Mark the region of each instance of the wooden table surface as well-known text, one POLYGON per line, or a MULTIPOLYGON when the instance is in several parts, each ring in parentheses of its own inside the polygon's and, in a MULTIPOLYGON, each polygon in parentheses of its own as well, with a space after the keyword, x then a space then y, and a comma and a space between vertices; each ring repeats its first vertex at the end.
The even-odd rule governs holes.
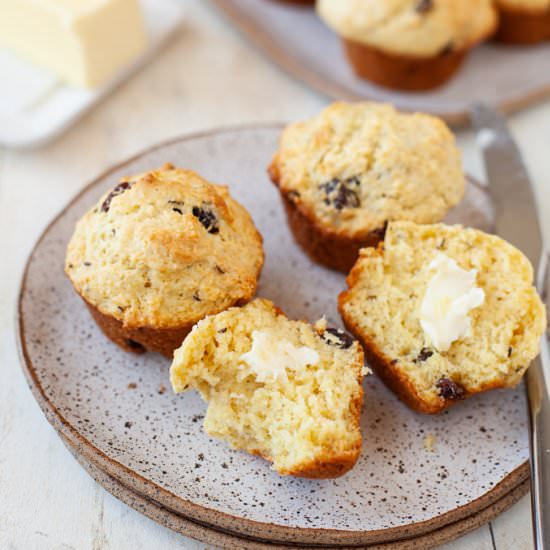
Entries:
MULTIPOLYGON (((110 496, 81 469, 44 418, 27 387, 20 369, 14 337, 14 310, 20 277, 29 250, 47 223, 84 184, 108 166, 161 140, 202 129, 262 121, 268 122, 300 119, 315 114, 328 101, 290 78, 257 53, 202 0, 189 0, 189 17, 181 33, 154 62, 83 119, 56 142, 40 150, 24 152, 0 150, 0 548, 14 550, 101 550, 202 549, 206 546, 161 527, 110 496)), ((511 124, 538 188, 538 197, 547 236, 550 230, 550 199, 546 180, 550 170, 550 101, 513 116, 511 124)), ((532 548, 529 500, 525 498, 492 523, 443 548, 457 550, 526 550, 532 548)), ((484 177, 471 132, 463 132, 458 135, 467 170, 478 177, 484 177)))

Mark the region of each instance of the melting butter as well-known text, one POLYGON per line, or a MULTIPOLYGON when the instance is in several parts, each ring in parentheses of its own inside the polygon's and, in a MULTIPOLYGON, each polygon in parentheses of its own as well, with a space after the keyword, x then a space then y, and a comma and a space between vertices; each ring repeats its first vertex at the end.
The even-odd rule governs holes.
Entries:
POLYGON ((286 382, 288 378, 287 371, 292 370, 298 371, 309 365, 313 366, 318 364, 320 359, 319 354, 314 350, 306 346, 296 347, 290 341, 278 338, 267 331, 252 331, 252 349, 240 357, 241 361, 247 364, 255 375, 257 381, 261 383, 279 381, 286 382))
POLYGON ((471 319, 469 315, 472 310, 482 305, 485 299, 485 294, 483 290, 476 286, 477 270, 473 269, 469 271, 460 268, 455 261, 444 254, 439 253, 427 268, 435 273, 429 283, 422 302, 420 312, 420 322, 423 330, 437 350, 441 352, 447 351, 455 341, 470 335, 471 325, 471 319))

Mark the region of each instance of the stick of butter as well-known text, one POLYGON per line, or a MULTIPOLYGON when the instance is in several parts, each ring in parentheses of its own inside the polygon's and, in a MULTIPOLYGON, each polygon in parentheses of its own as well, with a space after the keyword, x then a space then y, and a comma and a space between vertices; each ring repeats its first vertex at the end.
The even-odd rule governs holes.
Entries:
POLYGON ((6 47, 35 63, 55 73, 60 79, 74 86, 90 88, 100 86, 141 53, 145 48, 147 41, 138 0, 0 0, 0 47, 6 47))

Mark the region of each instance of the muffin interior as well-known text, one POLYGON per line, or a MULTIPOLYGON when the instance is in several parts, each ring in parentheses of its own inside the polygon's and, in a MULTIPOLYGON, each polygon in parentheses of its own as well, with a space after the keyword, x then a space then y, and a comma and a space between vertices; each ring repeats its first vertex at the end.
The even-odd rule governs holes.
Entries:
POLYGON ((359 260, 347 280, 351 288, 340 296, 340 310, 349 329, 359 337, 374 355, 382 359, 385 368, 390 370, 410 387, 418 399, 435 406, 443 399, 458 399, 466 395, 494 387, 516 386, 538 350, 540 337, 546 325, 545 309, 532 284, 532 266, 522 253, 501 239, 477 230, 440 224, 420 226, 409 222, 398 222, 389 224, 384 242, 378 249, 362 249, 359 260), (420 321, 421 304, 433 274, 428 265, 439 254, 445 254, 465 270, 477 270, 477 286, 485 292, 485 302, 470 311, 471 327, 470 334, 455 341, 447 351, 438 351, 423 330, 420 321))
POLYGON ((234 447, 261 455, 273 461, 275 470, 283 474, 306 475, 334 461, 350 463, 338 475, 353 465, 358 457, 361 442, 358 421, 362 400, 363 355, 358 344, 346 334, 320 326, 316 329, 304 322, 289 320, 266 300, 257 299, 242 308, 233 308, 223 313, 209 317, 199 323, 176 352, 171 369, 172 385, 177 393, 195 387, 209 404, 204 424, 206 432, 229 442, 234 447), (282 343, 318 356, 317 364, 305 364, 288 367, 282 376, 275 378, 259 376, 243 358, 252 348, 259 333, 274 346, 272 355, 277 356, 277 347, 282 343))

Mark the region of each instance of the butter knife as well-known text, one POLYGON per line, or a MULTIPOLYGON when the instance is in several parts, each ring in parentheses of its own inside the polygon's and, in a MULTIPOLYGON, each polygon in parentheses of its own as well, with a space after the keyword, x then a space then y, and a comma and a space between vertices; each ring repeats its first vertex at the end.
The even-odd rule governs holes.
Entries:
MULTIPOLYGON (((477 134, 477 142, 483 153, 491 197, 495 210, 495 222, 497 234, 516 246, 529 258, 535 269, 537 289, 545 301, 546 297, 546 275, 548 259, 544 246, 533 189, 520 153, 508 129, 503 116, 484 104, 475 104, 471 110, 471 119, 477 134)), ((534 542, 536 550, 550 550, 550 402, 548 390, 550 381, 550 363, 547 337, 542 338, 540 355, 533 362, 526 373, 526 383, 529 406, 530 434, 531 492, 534 542)))

